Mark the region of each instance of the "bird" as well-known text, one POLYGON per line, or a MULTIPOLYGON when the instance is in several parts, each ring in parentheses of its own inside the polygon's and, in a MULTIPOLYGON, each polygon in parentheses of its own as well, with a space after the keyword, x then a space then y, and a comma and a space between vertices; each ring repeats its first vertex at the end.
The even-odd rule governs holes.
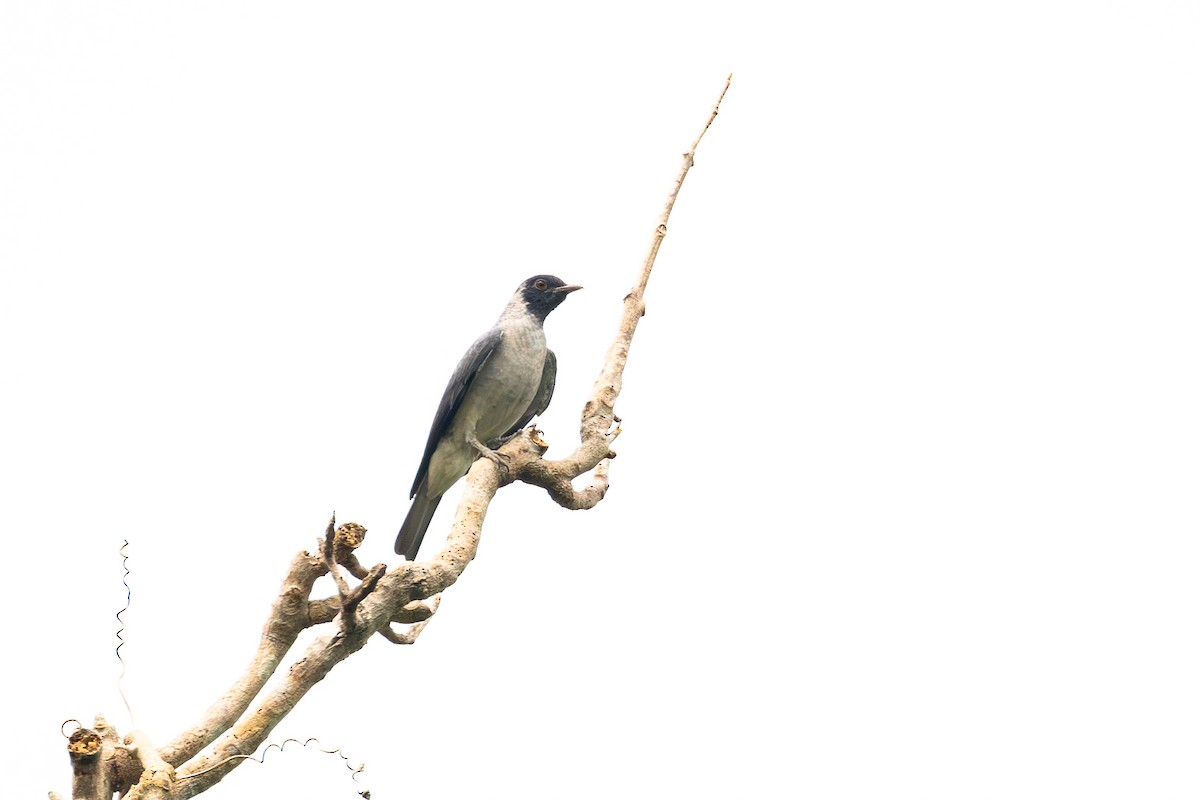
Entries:
POLYGON ((546 410, 554 393, 557 359, 547 346, 543 325, 549 313, 581 286, 569 285, 556 276, 543 274, 528 278, 519 285, 494 326, 476 340, 463 355, 448 382, 434 418, 423 455, 410 492, 412 504, 395 540, 395 552, 413 562, 442 496, 462 477, 478 457, 486 457, 505 468, 504 460, 494 449, 546 410))

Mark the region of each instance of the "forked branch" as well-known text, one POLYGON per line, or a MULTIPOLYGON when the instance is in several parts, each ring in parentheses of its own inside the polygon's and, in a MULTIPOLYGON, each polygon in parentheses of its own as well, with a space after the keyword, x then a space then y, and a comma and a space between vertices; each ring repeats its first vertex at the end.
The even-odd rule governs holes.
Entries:
POLYGON ((715 118, 730 83, 728 79, 703 128, 687 152, 657 224, 637 282, 626 297, 617 333, 581 415, 580 444, 566 459, 544 461, 545 443, 532 428, 500 448, 512 460, 504 477, 491 459, 478 459, 466 475, 465 489, 444 547, 431 561, 404 562, 388 571, 383 564, 368 570, 353 555, 365 538, 365 529, 351 522, 335 529, 333 519, 314 552, 294 555, 262 633, 258 647, 245 672, 193 727, 156 751, 145 736, 134 731, 121 743, 99 716, 95 731, 82 730, 71 737, 76 799, 110 800, 113 791, 139 798, 188 798, 207 790, 254 753, 303 696, 345 658, 362 648, 376 632, 392 643, 411 644, 436 613, 441 593, 456 582, 475 556, 489 504, 500 486, 518 479, 545 488, 557 503, 573 510, 595 507, 607 491, 611 445, 621 431, 614 411, 634 332, 645 311, 644 293, 673 208, 700 141, 715 118), (270 691, 263 692, 302 630, 312 626, 337 621, 333 633, 314 640, 270 691), (334 578, 337 596, 315 599, 311 597, 315 581, 327 574, 334 578), (571 480, 591 470, 591 484, 576 491, 571 480), (359 580, 353 587, 346 576, 359 580), (409 626, 396 631, 394 624, 409 626))

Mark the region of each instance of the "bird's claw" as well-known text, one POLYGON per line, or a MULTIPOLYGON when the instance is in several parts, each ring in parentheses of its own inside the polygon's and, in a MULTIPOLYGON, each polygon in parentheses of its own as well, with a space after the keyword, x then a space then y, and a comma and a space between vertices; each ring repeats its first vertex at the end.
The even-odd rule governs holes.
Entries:
POLYGON ((482 454, 498 466, 497 467, 506 475, 509 471, 509 457, 506 455, 493 450, 488 450, 482 454))

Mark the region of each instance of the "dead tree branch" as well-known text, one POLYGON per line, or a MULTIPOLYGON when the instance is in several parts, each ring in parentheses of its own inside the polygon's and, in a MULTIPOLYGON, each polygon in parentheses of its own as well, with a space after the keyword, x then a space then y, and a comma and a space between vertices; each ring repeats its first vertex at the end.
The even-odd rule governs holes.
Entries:
POLYGON ((555 502, 569 509, 585 509, 593 507, 603 498, 608 486, 608 461, 615 457, 610 445, 620 432, 620 420, 615 414, 615 404, 622 388, 622 380, 633 336, 639 321, 646 311, 644 295, 660 246, 667 233, 667 225, 681 187, 694 162, 695 153, 703 137, 717 116, 721 102, 731 83, 730 75, 701 131, 682 158, 682 164, 654 231, 649 249, 637 282, 625 298, 623 312, 615 339, 609 349, 602 369, 583 411, 580 430, 581 445, 569 456, 557 461, 529 460, 514 473, 518 479, 546 489, 555 502), (575 490, 571 483, 573 479, 594 468, 592 483, 582 491, 575 490))
POLYGON ((607 489, 611 445, 620 432, 614 409, 634 332, 645 311, 644 293, 676 199, 693 162, 697 146, 714 119, 730 83, 728 79, 704 127, 683 157, 683 163, 657 225, 637 283, 625 299, 620 325, 581 417, 580 446, 562 461, 543 460, 546 445, 532 428, 501 447, 512 463, 504 476, 490 459, 478 459, 470 469, 449 535, 441 551, 430 561, 403 562, 389 571, 381 564, 367 571, 353 553, 364 541, 366 530, 353 522, 335 528, 332 519, 313 554, 302 552, 293 557, 263 629, 260 642, 245 671, 197 723, 157 751, 142 733, 132 732, 122 744, 100 716, 93 729, 73 732, 68 748, 73 766, 75 800, 110 800, 115 791, 133 798, 190 798, 205 791, 254 754, 297 703, 340 662, 362 648, 377 633, 394 644, 412 644, 437 611, 441 593, 454 584, 475 556, 489 504, 500 486, 518 479, 544 488, 558 504, 574 509, 592 508, 602 500, 607 489), (313 641, 282 676, 279 685, 264 689, 304 629, 335 621, 334 631, 313 641), (327 574, 335 580, 337 596, 317 599, 311 597, 316 580, 327 574), (591 485, 577 491, 570 481, 591 470, 591 485), (360 581, 352 587, 340 570, 360 581))

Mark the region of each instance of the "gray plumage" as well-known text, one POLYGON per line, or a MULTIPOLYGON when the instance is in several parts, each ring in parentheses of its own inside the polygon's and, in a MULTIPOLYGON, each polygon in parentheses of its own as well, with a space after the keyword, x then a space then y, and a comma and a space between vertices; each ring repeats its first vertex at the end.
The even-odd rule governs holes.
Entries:
POLYGON ((426 447, 410 493, 413 503, 396 539, 395 552, 414 560, 442 495, 465 474, 477 457, 484 456, 503 464, 501 457, 492 449, 517 432, 548 407, 553 394, 556 374, 556 358, 546 345, 543 324, 547 315, 580 286, 567 285, 554 275, 537 275, 526 280, 519 286, 495 325, 472 344, 459 362, 445 390, 432 425, 426 447))

